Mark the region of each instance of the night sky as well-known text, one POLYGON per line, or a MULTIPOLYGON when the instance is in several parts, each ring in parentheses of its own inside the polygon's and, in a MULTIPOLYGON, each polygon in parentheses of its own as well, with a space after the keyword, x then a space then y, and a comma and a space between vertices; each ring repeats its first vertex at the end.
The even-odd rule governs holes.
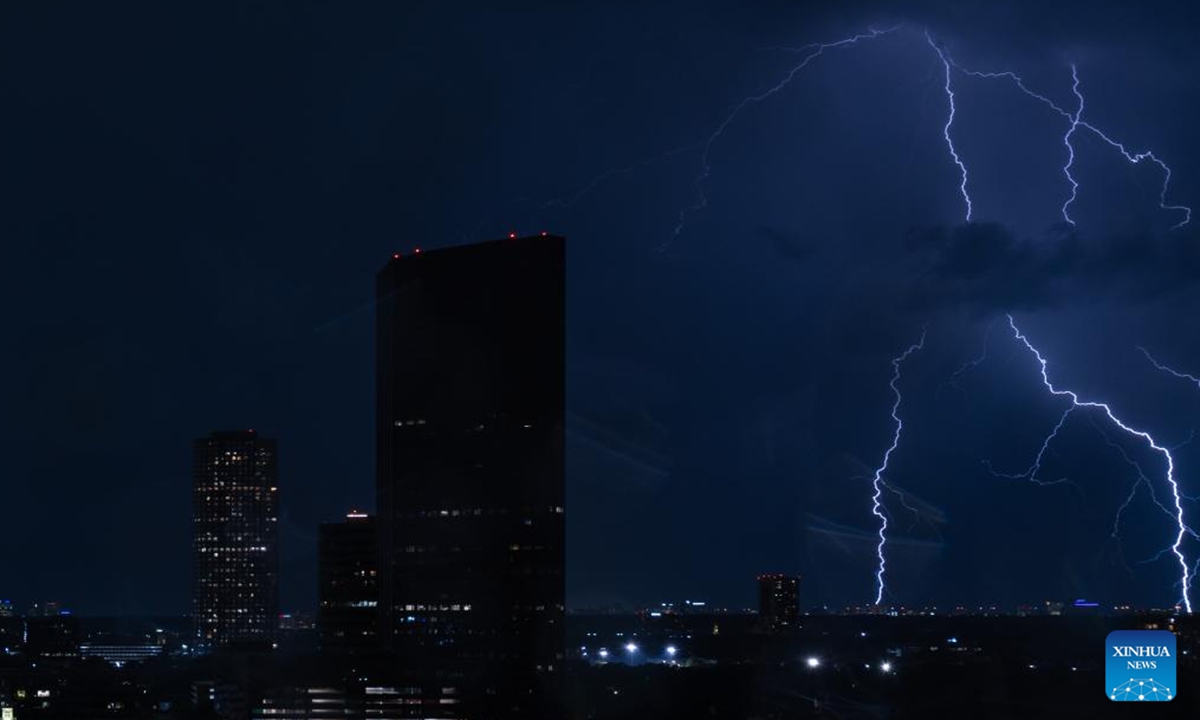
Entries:
MULTIPOLYGON (((948 110, 943 63, 923 35, 927 29, 961 65, 980 71, 1015 70, 1031 88, 1074 112, 1070 63, 1077 64, 1088 119, 1137 151, 1151 149, 1173 169, 1168 204, 1200 205, 1200 59, 1194 2, 1095 9, 1092 3, 800 3, 487 3, 11 4, 0 10, 0 158, 4 347, 1 363, 0 595, 24 603, 52 598, 85 613, 186 612, 189 603, 191 440, 214 429, 253 428, 280 441, 285 610, 315 607, 315 525, 374 503, 373 277, 391 253, 548 230, 568 237, 568 605, 699 600, 738 607, 754 604, 754 575, 766 571, 803 574, 805 606, 873 601, 877 520, 871 513, 871 478, 892 438, 891 360, 927 332, 925 346, 902 366, 904 434, 885 479, 906 496, 884 495, 893 518, 887 600, 911 604, 1004 603, 1081 597, 1166 606, 1180 596, 1173 556, 1145 563, 1174 541, 1175 523, 1140 485, 1113 536, 1114 516, 1142 469, 1160 499, 1170 505, 1162 458, 1093 411, 1073 412, 1043 459, 1042 485, 988 474, 1025 470, 1069 403, 1042 386, 1036 361, 1012 336, 1007 311, 1045 356, 1055 385, 1110 404, 1124 421, 1175 448, 1200 426, 1200 387, 1155 370, 1137 346, 1177 369, 1200 374, 1200 220, 1174 231, 1182 212, 1159 209, 1162 170, 1147 161, 1133 166, 1087 131, 1076 133, 1074 228, 1063 222, 1066 120, 1006 82, 955 75, 954 146, 967 168, 975 222, 965 225, 961 177, 942 136, 948 110), (779 92, 743 107, 709 147, 704 209, 679 214, 696 204, 703 145, 741 101, 779 83, 805 56, 788 49, 899 24, 900 30, 817 56, 779 92)), ((1200 496, 1200 440, 1172 451, 1183 492, 1200 496)), ((1200 502, 1182 500, 1185 513, 1200 527, 1200 502)), ((1200 542, 1181 546, 1196 563, 1200 542)))

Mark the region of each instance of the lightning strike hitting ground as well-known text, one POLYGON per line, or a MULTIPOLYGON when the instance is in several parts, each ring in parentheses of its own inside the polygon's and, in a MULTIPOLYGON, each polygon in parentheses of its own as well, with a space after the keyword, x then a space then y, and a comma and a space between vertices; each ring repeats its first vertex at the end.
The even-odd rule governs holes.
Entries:
POLYGON ((1019 329, 1010 314, 1007 319, 1014 335, 1038 361, 1042 382, 1052 395, 1068 398, 1072 404, 1072 408, 1093 408, 1101 410, 1113 424, 1128 434, 1140 438, 1146 442, 1151 449, 1163 456, 1167 467, 1166 479, 1171 489, 1174 502, 1173 509, 1170 513, 1176 521, 1177 533, 1170 550, 1177 559, 1181 570, 1180 586, 1182 595, 1181 600, 1188 614, 1192 612, 1190 595, 1192 572, 1181 547, 1184 540, 1191 532, 1184 519, 1180 489, 1174 475, 1175 469, 1174 460, 1169 449, 1159 444, 1149 433, 1132 428, 1119 419, 1107 404, 1093 401, 1082 401, 1074 391, 1057 389, 1049 379, 1046 360, 1019 329))
MULTIPOLYGON (((696 203, 680 210, 671 238, 677 238, 685 227, 690 216, 708 206, 707 196, 704 191, 704 184, 711 175, 710 153, 713 146, 736 117, 747 107, 761 102, 773 96, 789 85, 796 76, 825 51, 854 45, 864 40, 874 39, 898 30, 901 24, 882 30, 870 29, 866 32, 836 41, 823 43, 814 43, 795 50, 803 55, 803 59, 797 64, 777 83, 761 93, 745 97, 735 105, 704 142, 701 159, 701 172, 693 182, 697 197, 696 203)), ((659 249, 665 250, 670 239, 659 249)))
POLYGON ((872 482, 874 490, 872 512, 880 521, 877 550, 878 565, 876 575, 877 594, 875 604, 881 604, 885 590, 884 578, 886 569, 885 549, 888 524, 887 515, 882 503, 882 495, 885 488, 889 489, 884 478, 892 455, 899 446, 903 425, 899 412, 902 396, 897 384, 901 376, 901 365, 912 354, 923 349, 926 335, 924 329, 919 341, 908 347, 902 354, 892 359, 893 374, 889 385, 895 398, 890 413, 895 424, 892 442, 886 451, 879 467, 875 470, 872 482))

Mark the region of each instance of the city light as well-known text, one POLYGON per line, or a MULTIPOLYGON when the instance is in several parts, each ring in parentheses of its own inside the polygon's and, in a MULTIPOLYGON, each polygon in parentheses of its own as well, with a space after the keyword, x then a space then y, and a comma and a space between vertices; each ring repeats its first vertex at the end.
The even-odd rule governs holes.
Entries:
POLYGON ((638 651, 638 647, 635 643, 631 642, 625 645, 625 650, 630 653, 634 653, 638 651))
POLYGON ((890 673, 892 670, 892 666, 890 662, 884 661, 880 666, 881 671, 885 673, 890 673))
POLYGON ((674 657, 677 653, 677 648, 674 646, 667 646, 666 651, 667 655, 674 657))
POLYGON ((807 657, 806 663, 809 668, 816 668, 820 666, 821 662, 819 658, 815 657, 807 657))
POLYGON ((605 649, 601 649, 598 653, 601 659, 607 659, 609 655, 609 652, 605 649))

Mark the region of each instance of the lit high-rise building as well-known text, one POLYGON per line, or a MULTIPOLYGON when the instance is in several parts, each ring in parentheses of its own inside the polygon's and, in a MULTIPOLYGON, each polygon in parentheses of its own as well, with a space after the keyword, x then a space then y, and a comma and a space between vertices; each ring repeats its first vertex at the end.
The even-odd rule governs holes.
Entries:
POLYGON ((760 620, 765 630, 776 633, 789 631, 799 628, 800 602, 800 577, 780 574, 765 574, 758 577, 760 620))
POLYGON ((379 274, 377 288, 377 495, 382 554, 383 633, 407 679, 427 689, 431 702, 419 717, 560 718, 565 714, 552 707, 560 698, 564 644, 564 239, 544 234, 394 257, 379 274))
POLYGON ((279 609, 279 577, 277 455, 276 442, 251 431, 215 432, 194 442, 193 517, 193 610, 198 642, 211 647, 234 645, 266 645, 274 639, 279 609))
POLYGON ((374 519, 365 513, 351 511, 343 522, 320 524, 318 531, 318 612, 317 623, 320 647, 323 652, 348 652, 374 650, 379 648, 378 578, 379 556, 378 538, 374 519))

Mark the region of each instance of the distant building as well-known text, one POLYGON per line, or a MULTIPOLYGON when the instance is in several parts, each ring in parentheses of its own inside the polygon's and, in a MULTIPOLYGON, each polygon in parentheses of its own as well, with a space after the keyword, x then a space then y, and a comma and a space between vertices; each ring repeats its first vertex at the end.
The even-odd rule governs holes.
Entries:
POLYGON ((561 696, 564 647, 564 268, 565 242, 560 236, 523 237, 396 257, 377 275, 377 506, 382 549, 383 633, 413 682, 441 696, 424 717, 476 717, 536 720, 565 715, 550 705, 561 696))
POLYGON ((350 512, 343 522, 320 524, 318 531, 318 610, 317 624, 321 652, 352 652, 378 649, 379 643, 379 557, 378 536, 374 519, 364 513, 350 512))
POLYGON ((161 655, 164 649, 160 643, 142 640, 141 642, 135 641, 98 643, 88 642, 83 643, 79 646, 80 656, 85 657, 98 657, 117 667, 121 667, 130 663, 142 661, 161 655))
POLYGON ((50 616, 28 617, 25 622, 26 646, 26 656, 37 662, 50 663, 61 663, 70 661, 79 657, 80 630, 77 619, 69 614, 50 616))
POLYGON ((798 628, 800 612, 800 577, 780 574, 767 574, 758 576, 759 602, 759 614, 764 629, 770 632, 784 632, 798 628))
POLYGON ((308 613, 284 613, 279 615, 278 626, 279 630, 291 632, 298 631, 305 631, 314 629, 316 626, 313 616, 308 613))
POLYGON ((211 647, 234 645, 267 645, 274 639, 279 609, 279 578, 277 452, 275 440, 263 438, 252 431, 215 432, 194 442, 193 520, 193 610, 198 642, 211 647))
POLYGON ((23 653, 25 642, 25 620, 10 612, 6 614, 0 614, 0 655, 7 656, 15 656, 23 653))
POLYGON ((0 617, 13 617, 15 614, 11 600, 0 599, 0 617))
POLYGON ((384 686, 367 686, 351 684, 349 686, 279 687, 262 694, 252 711, 253 717, 267 717, 302 720, 313 718, 372 718, 376 720, 406 720, 412 718, 438 717, 443 699, 455 699, 451 696, 424 699, 417 688, 400 688, 384 686))
POLYGON ((64 614, 70 614, 69 611, 64 611, 58 601, 47 601, 42 603, 33 603, 26 614, 27 617, 57 617, 64 614))
POLYGON ((191 692, 190 697, 193 709, 199 712, 208 712, 214 709, 217 691, 217 686, 215 682, 210 680, 194 681, 191 684, 191 692))

